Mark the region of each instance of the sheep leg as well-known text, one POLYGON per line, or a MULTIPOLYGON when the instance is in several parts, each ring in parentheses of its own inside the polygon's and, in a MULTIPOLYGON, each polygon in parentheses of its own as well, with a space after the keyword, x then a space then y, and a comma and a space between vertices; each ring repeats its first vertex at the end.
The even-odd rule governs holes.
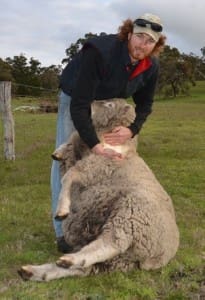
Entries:
POLYGON ((70 190, 71 192, 71 186, 73 182, 80 181, 80 173, 76 171, 77 170, 73 167, 66 172, 61 181, 62 185, 58 201, 57 209, 55 218, 59 219, 63 219, 68 215, 70 211, 71 197, 70 190))
POLYGON ((53 155, 51 155, 54 160, 63 160, 64 158, 64 153, 65 153, 67 148, 67 144, 65 143, 63 144, 62 144, 51 154, 53 155))
POLYGON ((18 270, 18 274, 25 280, 36 281, 49 281, 55 279, 66 277, 77 276, 84 276, 89 275, 91 269, 87 269, 83 268, 80 266, 74 266, 68 269, 62 268, 57 266, 56 264, 50 263, 51 264, 35 265, 29 265, 23 266, 18 270))
POLYGON ((85 268, 92 266, 94 264, 98 263, 103 262, 112 258, 127 250, 128 247, 130 246, 128 242, 127 243, 124 248, 125 249, 122 249, 113 243, 111 242, 111 238, 105 238, 105 236, 101 235, 98 239, 92 242, 84 247, 79 251, 75 253, 69 254, 63 256, 56 262, 58 266, 60 266, 66 268, 70 268, 71 266, 80 265, 84 267, 85 268))

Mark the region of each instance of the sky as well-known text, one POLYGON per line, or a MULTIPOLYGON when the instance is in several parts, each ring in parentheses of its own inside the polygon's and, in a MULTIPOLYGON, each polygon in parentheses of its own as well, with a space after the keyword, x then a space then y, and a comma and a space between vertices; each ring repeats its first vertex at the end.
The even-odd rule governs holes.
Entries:
POLYGON ((182 53, 190 54, 191 52, 198 56, 201 56, 201 48, 205 46, 205 27, 204 22, 205 0, 160 0, 156 1, 152 0, 17 0, 0 0, 0 58, 12 57, 21 54, 25 55, 28 59, 32 57, 40 61, 42 66, 60 65, 63 58, 66 58, 65 49, 89 32, 96 33, 104 32, 109 33, 116 33, 123 20, 128 18, 135 19, 145 13, 152 13, 160 16, 164 27, 164 33, 167 37, 167 44, 172 47, 176 47, 182 53))

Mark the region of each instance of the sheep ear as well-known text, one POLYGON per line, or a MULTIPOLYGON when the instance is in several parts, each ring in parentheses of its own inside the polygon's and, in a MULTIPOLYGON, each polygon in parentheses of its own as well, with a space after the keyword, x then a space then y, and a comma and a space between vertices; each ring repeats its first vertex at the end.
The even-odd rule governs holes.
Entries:
POLYGON ((123 112, 126 113, 130 110, 131 106, 132 105, 127 104, 123 109, 123 112))

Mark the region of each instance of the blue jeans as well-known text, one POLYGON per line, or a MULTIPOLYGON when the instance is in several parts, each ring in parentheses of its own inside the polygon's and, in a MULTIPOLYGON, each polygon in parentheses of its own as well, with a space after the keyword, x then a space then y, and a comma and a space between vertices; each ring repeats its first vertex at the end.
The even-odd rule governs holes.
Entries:
MULTIPOLYGON (((70 107, 71 97, 63 92, 61 91, 59 95, 59 102, 57 122, 56 148, 67 141, 72 133, 75 129, 71 118, 70 111, 70 107)), ((59 162, 54 160, 52 164, 51 171, 51 187, 52 209, 52 215, 53 223, 55 231, 57 237, 63 236, 62 228, 61 226, 62 222, 54 218, 57 206, 59 195, 61 188, 61 182, 59 162)))

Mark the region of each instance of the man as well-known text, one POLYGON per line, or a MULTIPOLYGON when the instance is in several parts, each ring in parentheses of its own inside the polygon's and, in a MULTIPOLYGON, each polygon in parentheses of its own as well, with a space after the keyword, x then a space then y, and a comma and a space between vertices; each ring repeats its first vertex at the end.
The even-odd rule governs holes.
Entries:
MULTIPOLYGON (((138 134, 151 110, 158 74, 158 62, 157 57, 165 44, 165 36, 162 35, 162 24, 159 17, 151 14, 146 13, 135 20, 134 22, 128 19, 120 26, 118 35, 105 35, 93 38, 86 42, 81 50, 65 68, 62 73, 60 81, 61 92, 59 98, 59 107, 57 129, 56 148, 67 140, 75 128, 84 142, 89 146, 92 151, 98 155, 102 155, 112 159, 120 157, 120 154, 114 151, 106 151, 98 139, 94 128, 92 124, 91 113, 91 104, 93 100, 104 100, 112 98, 127 98, 132 96, 135 104, 136 117, 134 121, 128 128, 120 126, 104 136, 105 142, 112 145, 117 145, 122 144, 127 140, 138 134)), ((52 198, 52 207, 53 215, 55 215, 59 193, 61 188, 59 166, 58 161, 53 161, 51 176, 52 198)), ((60 221, 54 219, 54 226, 56 234, 58 250, 65 253, 71 250, 64 240, 60 221)))

